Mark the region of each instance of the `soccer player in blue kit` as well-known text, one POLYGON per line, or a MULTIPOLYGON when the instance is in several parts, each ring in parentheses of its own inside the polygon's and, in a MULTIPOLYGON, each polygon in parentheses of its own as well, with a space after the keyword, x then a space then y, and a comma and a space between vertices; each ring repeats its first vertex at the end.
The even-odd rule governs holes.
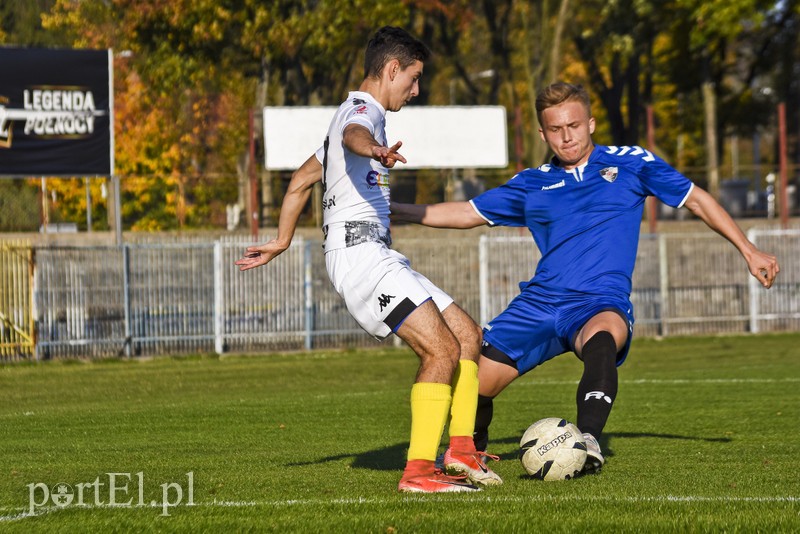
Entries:
POLYGON ((617 367, 625 361, 630 345, 634 318, 630 299, 632 274, 634 267, 645 198, 652 194, 671 207, 686 207, 740 251, 751 274, 766 288, 771 287, 779 270, 777 258, 758 249, 750 242, 726 211, 706 192, 654 154, 638 146, 620 147, 594 145, 591 137, 595 129, 588 93, 580 86, 559 82, 544 88, 537 97, 536 108, 541 127, 540 134, 555 156, 548 164, 520 172, 503 185, 482 194, 468 202, 449 202, 431 205, 392 203, 393 220, 412 222, 434 227, 469 228, 487 224, 529 228, 542 255, 532 280, 520 284, 521 291, 503 312, 486 326, 479 368, 479 398, 474 436, 476 450, 486 450, 489 427, 493 413, 492 399, 516 378, 560 354, 573 351, 585 366, 577 390, 577 425, 586 439, 588 456, 584 471, 590 474, 599 470, 605 461, 598 441, 611 411, 618 387, 617 367))

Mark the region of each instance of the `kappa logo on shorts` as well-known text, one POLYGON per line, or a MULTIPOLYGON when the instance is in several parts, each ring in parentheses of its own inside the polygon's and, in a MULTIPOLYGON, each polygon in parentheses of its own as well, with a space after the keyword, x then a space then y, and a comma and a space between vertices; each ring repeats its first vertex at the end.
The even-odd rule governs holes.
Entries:
POLYGON ((389 305, 389 304, 391 300, 392 299, 397 297, 393 295, 381 294, 381 295, 382 296, 378 297, 378 302, 380 306, 380 311, 383 311, 385 307, 389 305))

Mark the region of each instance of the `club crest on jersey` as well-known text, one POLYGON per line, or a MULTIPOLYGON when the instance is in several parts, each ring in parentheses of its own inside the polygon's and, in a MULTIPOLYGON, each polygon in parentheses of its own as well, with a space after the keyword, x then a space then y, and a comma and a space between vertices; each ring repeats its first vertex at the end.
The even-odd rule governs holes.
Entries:
POLYGON ((618 173, 618 167, 608 167, 600 170, 601 177, 610 183, 612 183, 616 180, 618 173))

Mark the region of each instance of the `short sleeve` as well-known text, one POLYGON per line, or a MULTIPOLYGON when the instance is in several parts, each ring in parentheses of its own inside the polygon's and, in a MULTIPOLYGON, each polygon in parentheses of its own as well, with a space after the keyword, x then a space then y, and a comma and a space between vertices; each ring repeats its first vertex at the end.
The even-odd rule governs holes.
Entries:
POLYGON ((492 226, 505 226, 522 227, 526 226, 525 216, 526 178, 524 172, 516 175, 503 185, 485 192, 470 201, 475 211, 492 226))
POLYGON ((357 124, 366 127, 369 131, 371 135, 375 136, 375 125, 380 123, 383 118, 381 111, 373 105, 364 103, 353 107, 347 112, 342 121, 340 133, 342 133, 347 126, 351 124, 357 124))
POLYGON ((679 208, 685 203, 693 187, 693 183, 685 176, 668 164, 662 159, 654 155, 653 160, 644 163, 640 171, 640 179, 646 192, 655 196, 664 203, 672 207, 679 208))

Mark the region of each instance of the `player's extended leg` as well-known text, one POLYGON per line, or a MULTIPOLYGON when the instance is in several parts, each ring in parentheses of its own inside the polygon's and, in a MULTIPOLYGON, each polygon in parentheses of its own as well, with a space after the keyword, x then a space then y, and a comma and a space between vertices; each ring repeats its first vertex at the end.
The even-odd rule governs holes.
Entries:
POLYGON ((519 374, 512 361, 508 358, 508 363, 500 362, 495 359, 482 355, 479 362, 479 393, 473 438, 476 449, 484 452, 488 446, 488 430, 493 417, 493 399, 507 386, 517 378, 519 374))
POLYGON ((420 359, 420 367, 411 392, 411 433, 406 467, 398 487, 399 491, 418 492, 439 492, 474 491, 479 488, 470 484, 462 477, 451 477, 435 470, 434 463, 439 444, 451 405, 451 383, 460 355, 459 344, 432 300, 428 300, 410 314, 396 332, 414 351, 420 359))
POLYGON ((598 441, 609 416, 618 390, 617 355, 627 341, 628 333, 627 325, 620 315, 612 311, 604 311, 590 319, 579 332, 576 338, 576 350, 584 365, 584 371, 576 392, 577 414, 577 425, 586 438, 588 455, 585 473, 597 472, 605 462, 598 441))
POLYGON ((502 479, 485 464, 486 457, 497 461, 497 457, 475 449, 473 439, 478 398, 479 383, 478 378, 478 363, 482 334, 481 328, 459 307, 454 302, 444 310, 443 316, 448 326, 455 336, 460 346, 461 354, 452 384, 453 389, 449 423, 449 444, 443 459, 445 469, 450 473, 466 475, 472 482, 484 485, 502 485, 502 479))

